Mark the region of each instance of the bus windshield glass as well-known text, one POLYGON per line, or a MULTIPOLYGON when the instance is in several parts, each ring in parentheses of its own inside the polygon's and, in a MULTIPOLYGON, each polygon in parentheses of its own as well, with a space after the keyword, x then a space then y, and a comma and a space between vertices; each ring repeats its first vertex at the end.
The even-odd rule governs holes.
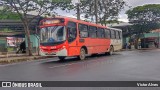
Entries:
POLYGON ((40 32, 41 30, 41 35, 40 42, 43 43, 52 43, 56 42, 65 41, 66 39, 66 34, 65 27, 63 26, 53 26, 49 27, 41 28, 40 32))

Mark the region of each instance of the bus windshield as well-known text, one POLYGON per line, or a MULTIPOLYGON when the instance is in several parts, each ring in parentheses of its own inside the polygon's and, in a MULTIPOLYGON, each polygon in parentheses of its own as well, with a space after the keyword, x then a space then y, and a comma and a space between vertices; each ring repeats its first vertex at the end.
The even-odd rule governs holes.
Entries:
POLYGON ((40 32, 41 30, 41 37, 40 42, 43 43, 52 43, 56 42, 65 41, 66 39, 66 34, 65 27, 63 26, 53 26, 49 27, 41 28, 40 32))

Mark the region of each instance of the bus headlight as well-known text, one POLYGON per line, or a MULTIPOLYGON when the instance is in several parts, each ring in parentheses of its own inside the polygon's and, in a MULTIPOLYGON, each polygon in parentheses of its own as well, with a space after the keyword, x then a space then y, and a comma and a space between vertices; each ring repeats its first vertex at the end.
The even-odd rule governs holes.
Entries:
POLYGON ((41 46, 40 49, 46 49, 48 47, 41 46))

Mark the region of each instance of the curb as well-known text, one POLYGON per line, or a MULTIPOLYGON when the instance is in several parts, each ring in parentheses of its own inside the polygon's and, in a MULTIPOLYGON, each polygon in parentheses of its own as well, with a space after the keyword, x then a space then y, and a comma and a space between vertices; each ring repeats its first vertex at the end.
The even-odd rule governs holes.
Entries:
POLYGON ((120 51, 131 51, 144 50, 153 50, 160 49, 160 48, 143 48, 139 49, 123 49, 120 51))
POLYGON ((0 65, 7 64, 16 63, 25 61, 29 61, 43 59, 49 58, 53 58, 55 57, 43 56, 32 56, 34 57, 30 57, 26 58, 28 57, 23 58, 19 58, 13 59, 10 58, 6 59, 7 58, 0 60, 0 65))

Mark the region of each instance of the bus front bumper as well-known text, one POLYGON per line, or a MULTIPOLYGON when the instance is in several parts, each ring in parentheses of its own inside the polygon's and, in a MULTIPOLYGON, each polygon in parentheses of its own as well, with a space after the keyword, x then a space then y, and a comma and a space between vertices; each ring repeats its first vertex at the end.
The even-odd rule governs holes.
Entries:
POLYGON ((43 56, 67 56, 67 49, 64 48, 64 49, 54 52, 49 52, 51 53, 45 52, 44 53, 41 49, 40 51, 40 55, 43 56))

